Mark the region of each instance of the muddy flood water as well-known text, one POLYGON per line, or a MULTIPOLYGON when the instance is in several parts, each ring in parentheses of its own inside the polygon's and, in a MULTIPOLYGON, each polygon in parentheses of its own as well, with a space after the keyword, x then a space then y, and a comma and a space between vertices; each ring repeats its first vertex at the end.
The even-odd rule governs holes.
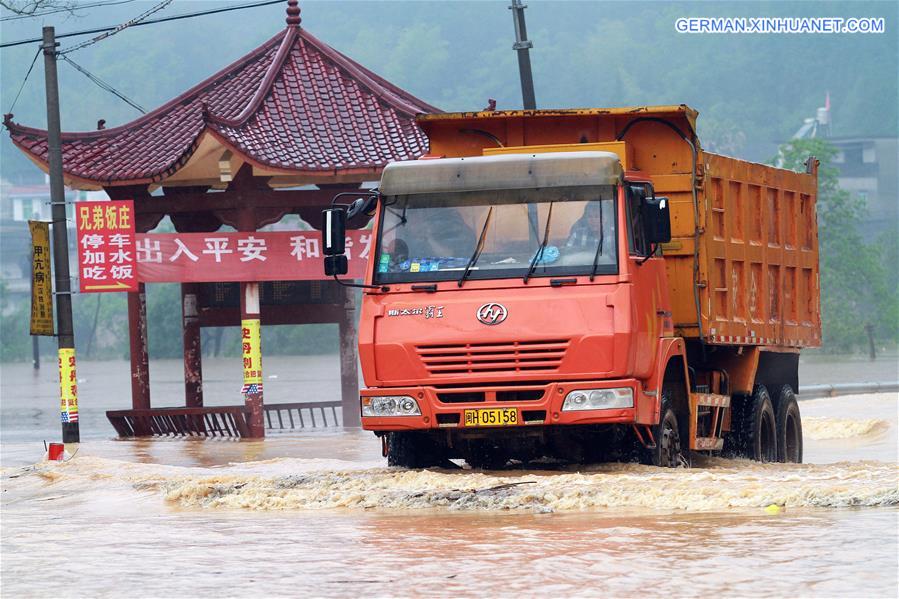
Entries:
MULTIPOLYGON (((896 597, 899 560, 899 467, 897 463, 897 393, 802 401, 806 464, 762 465, 740 460, 698 459, 691 469, 663 470, 629 463, 528 471, 404 470, 387 468, 377 440, 369 433, 336 429, 272 434, 264 441, 180 439, 115 440, 103 411, 129 406, 126 362, 79 364, 83 441, 69 462, 42 463, 43 441, 58 439, 54 374, 49 367, 35 376, 26 365, 3 365, 0 407, 2 510, 0 517, 0 591, 3 597, 96 596, 512 596, 602 596, 667 595, 896 597)), ((271 358, 267 363, 266 402, 314 400, 337 396, 337 363, 333 357, 271 358)), ((204 367, 207 403, 233 403, 241 384, 231 360, 210 360, 204 367)), ((180 363, 152 362, 154 405, 178 405, 182 396, 180 363)), ((803 383, 830 383, 837 366, 804 364, 803 383)), ((855 380, 895 380, 895 363, 876 363, 874 373, 855 380)))

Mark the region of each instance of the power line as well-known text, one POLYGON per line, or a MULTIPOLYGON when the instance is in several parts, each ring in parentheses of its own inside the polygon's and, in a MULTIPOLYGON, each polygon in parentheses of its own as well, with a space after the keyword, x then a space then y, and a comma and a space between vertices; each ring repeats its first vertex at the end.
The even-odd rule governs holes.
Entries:
POLYGON ((73 14, 77 11, 98 7, 103 7, 130 3, 136 0, 111 0, 106 2, 99 2, 91 4, 79 5, 68 7, 62 7, 37 13, 25 14, 17 14, 0 18, 0 22, 40 17, 47 15, 55 14, 63 12, 69 12, 73 14))
POLYGON ((151 15, 167 7, 173 0, 163 0, 163 1, 136 17, 119 25, 111 31, 105 32, 98 36, 89 40, 80 43, 59 52, 59 55, 63 55, 91 45, 116 34, 127 28, 138 24, 151 15))
POLYGON ((21 85, 7 113, 11 114, 22 92, 33 69, 37 59, 41 52, 41 48, 38 48, 32 61, 28 69, 21 85))
MULTIPOLYGON (((160 23, 208 15, 238 10, 260 7, 277 4, 282 4, 284 0, 266 0, 266 1, 242 5, 226 7, 205 11, 199 11, 191 13, 185 13, 157 19, 143 21, 132 25, 135 27, 160 23)), ((56 36, 57 39, 105 32, 114 30, 119 26, 110 26, 76 32, 60 34, 56 36)), ((28 44, 32 43, 41 42, 41 37, 0 44, 0 48, 4 48, 28 44)))
POLYGON ((60 58, 68 63, 77 70, 83 74, 100 88, 116 96, 143 114, 146 114, 146 110, 141 106, 117 90, 112 86, 76 63, 64 54, 60 54, 60 58))

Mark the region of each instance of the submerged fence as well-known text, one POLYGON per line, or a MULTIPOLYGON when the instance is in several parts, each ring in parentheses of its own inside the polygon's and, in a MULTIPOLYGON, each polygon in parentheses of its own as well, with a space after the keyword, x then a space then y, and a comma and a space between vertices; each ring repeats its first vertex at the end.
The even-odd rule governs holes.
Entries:
POLYGON ((899 381, 892 382, 878 382, 856 383, 831 384, 800 386, 799 393, 799 399, 804 400, 839 396, 844 395, 895 392, 899 391, 899 381))
MULTIPOLYGON (((249 426, 247 419, 249 409, 244 406, 188 407, 154 408, 143 410, 130 410, 108 411, 106 416, 120 437, 159 436, 242 437, 248 436, 249 426)), ((314 429, 341 427, 342 423, 341 403, 337 401, 268 404, 264 406, 266 428, 270 430, 314 429)))

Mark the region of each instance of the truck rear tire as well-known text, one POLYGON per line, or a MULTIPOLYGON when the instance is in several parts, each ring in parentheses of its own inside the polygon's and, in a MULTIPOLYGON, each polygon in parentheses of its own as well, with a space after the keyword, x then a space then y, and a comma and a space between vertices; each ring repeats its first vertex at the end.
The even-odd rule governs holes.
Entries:
POLYGON ((775 414, 769 393, 764 385, 755 385, 752 396, 744 398, 743 410, 741 410, 738 433, 742 439, 742 457, 761 462, 777 462, 778 451, 775 414))
POLYGON ((801 419, 798 403, 792 388, 788 385, 784 385, 779 391, 775 405, 775 413, 777 448, 777 456, 778 462, 789 463, 802 463, 803 453, 803 441, 801 419))
POLYGON ((424 433, 409 431, 393 432, 387 434, 388 466, 392 466, 412 469, 425 468, 442 465, 445 461, 445 457, 434 440, 424 433))

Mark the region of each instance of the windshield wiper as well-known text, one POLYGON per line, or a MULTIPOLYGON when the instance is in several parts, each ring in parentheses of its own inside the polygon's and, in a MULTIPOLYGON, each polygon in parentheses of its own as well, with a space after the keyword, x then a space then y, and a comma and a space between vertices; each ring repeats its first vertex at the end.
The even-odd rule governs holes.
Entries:
POLYGON ((604 241, 603 208, 601 199, 599 205, 600 211, 599 215, 600 217, 600 224, 599 239, 592 266, 590 277, 591 282, 594 280, 598 266, 599 258, 602 254, 602 248, 604 241))
POLYGON ((485 221, 480 233, 476 247, 462 275, 458 281, 458 286, 462 287, 472 268, 476 263, 482 251, 488 226, 490 222, 493 211, 493 206, 491 206, 485 219, 485 221))
POLYGON ((548 242, 552 213, 554 202, 551 202, 550 204, 546 222, 544 234, 542 242, 538 250, 535 254, 529 266, 529 268, 523 280, 525 285, 536 268, 537 263, 542 257, 548 242))

